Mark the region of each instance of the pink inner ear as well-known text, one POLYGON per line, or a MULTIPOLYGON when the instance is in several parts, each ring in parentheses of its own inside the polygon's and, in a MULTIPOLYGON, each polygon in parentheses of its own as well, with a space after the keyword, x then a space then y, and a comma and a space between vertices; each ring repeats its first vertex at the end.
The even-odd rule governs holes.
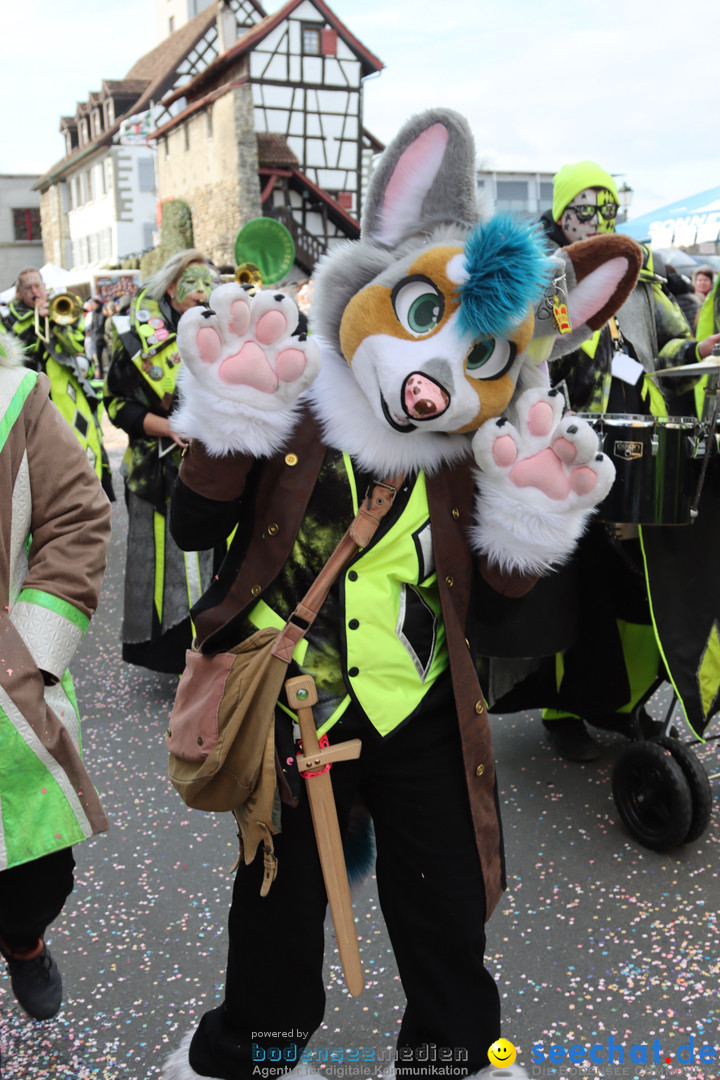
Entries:
POLYGON ((221 340, 216 330, 208 325, 200 329, 197 334, 196 341, 200 357, 203 362, 211 364, 215 362, 220 354, 221 348, 221 340))
POLYGON ((602 309, 612 297, 618 284, 622 279, 628 268, 628 260, 624 257, 615 257, 587 275, 570 294, 568 308, 572 326, 578 327, 602 309))
POLYGON ((423 201, 441 166, 449 136, 447 128, 441 122, 428 127, 401 155, 388 183, 382 205, 377 239, 386 243, 391 243, 402 235, 406 226, 420 219, 423 201))

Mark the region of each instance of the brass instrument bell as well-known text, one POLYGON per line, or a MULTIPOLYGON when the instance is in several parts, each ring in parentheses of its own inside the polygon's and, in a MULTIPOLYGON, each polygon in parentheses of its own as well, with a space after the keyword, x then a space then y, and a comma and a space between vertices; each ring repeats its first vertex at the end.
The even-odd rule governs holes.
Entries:
POLYGON ((243 262, 237 268, 235 272, 234 279, 239 285, 251 285, 251 294, 262 288, 263 280, 263 276, 259 267, 254 262, 243 262))

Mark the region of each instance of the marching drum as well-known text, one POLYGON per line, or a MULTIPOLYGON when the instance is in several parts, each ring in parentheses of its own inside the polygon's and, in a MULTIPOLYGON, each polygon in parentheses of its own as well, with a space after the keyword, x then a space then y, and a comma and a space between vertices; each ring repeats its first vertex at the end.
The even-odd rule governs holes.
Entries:
POLYGON ((599 506, 597 519, 610 522, 629 522, 642 525, 685 525, 691 522, 691 506, 697 485, 696 469, 692 466, 698 451, 700 424, 693 417, 659 417, 630 414, 577 414, 589 423, 598 435, 599 447, 612 461, 616 470, 616 479, 608 495, 599 506))

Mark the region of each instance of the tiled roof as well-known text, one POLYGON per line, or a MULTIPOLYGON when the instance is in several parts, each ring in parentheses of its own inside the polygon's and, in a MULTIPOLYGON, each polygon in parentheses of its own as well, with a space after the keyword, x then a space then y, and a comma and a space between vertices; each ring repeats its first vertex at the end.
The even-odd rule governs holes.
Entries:
MULTIPOLYGON (((252 49, 297 8, 302 4, 304 0, 288 0, 285 4, 275 12, 263 18, 244 34, 240 36, 233 46, 214 60, 206 69, 198 74, 183 88, 175 91, 165 99, 165 104, 169 105, 175 100, 194 92, 200 93, 204 83, 217 77, 221 70, 248 51, 252 49)), ((313 4, 331 27, 335 28, 350 48, 354 51, 361 63, 364 76, 383 70, 384 64, 361 43, 347 28, 323 0, 312 0, 313 4)))
MULTIPOLYGON (((135 114, 148 108, 151 102, 159 100, 172 86, 177 68, 185 57, 203 36, 215 20, 215 4, 211 5, 137 61, 121 83, 135 82, 143 86, 143 91, 131 107, 131 113, 135 114)), ((63 158, 54 165, 33 185, 34 189, 42 188, 50 183, 75 163, 99 147, 110 144, 124 117, 119 116, 111 127, 84 146, 76 148, 70 155, 63 158)), ((87 103, 78 103, 78 112, 87 107, 87 103)))
POLYGON ((148 84, 148 79, 126 79, 120 80, 102 80, 103 92, 109 95, 115 94, 120 95, 136 93, 140 94, 148 84))
POLYGON ((286 143, 285 139, 281 134, 260 132, 256 134, 258 153, 258 162, 260 167, 299 167, 299 160, 286 143))

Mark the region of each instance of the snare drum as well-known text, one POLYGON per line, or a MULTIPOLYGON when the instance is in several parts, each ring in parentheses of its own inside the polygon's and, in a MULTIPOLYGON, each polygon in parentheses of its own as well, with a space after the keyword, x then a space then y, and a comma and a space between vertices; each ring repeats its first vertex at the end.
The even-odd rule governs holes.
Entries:
POLYGON ((630 414, 599 414, 577 414, 589 423, 598 435, 599 447, 612 461, 616 470, 616 478, 610 492, 598 508, 598 518, 603 521, 626 522, 649 525, 690 524, 690 509, 696 486, 694 463, 698 448, 699 423, 693 417, 659 417, 630 414))

